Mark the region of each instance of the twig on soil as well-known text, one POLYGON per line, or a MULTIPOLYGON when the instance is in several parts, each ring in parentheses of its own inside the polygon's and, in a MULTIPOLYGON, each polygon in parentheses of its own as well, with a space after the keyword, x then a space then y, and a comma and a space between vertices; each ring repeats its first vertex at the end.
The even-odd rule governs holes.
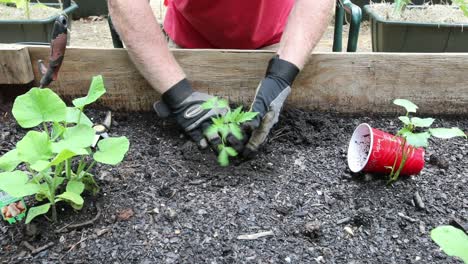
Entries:
POLYGON ((81 223, 70 225, 65 226, 55 231, 55 233, 65 233, 71 231, 71 230, 80 228, 94 224, 100 217, 101 215, 101 209, 99 203, 96 203, 97 215, 92 219, 81 223))
POLYGON ((349 217, 345 217, 345 218, 338 220, 337 223, 339 225, 347 223, 351 221, 351 218, 349 217))
POLYGON ((413 199, 415 204, 418 209, 425 209, 425 205, 418 191, 417 190, 414 194, 413 199))
POLYGON ((405 215, 402 213, 398 213, 399 216, 404 219, 410 222, 414 223, 418 221, 418 220, 405 215))
POLYGON ((45 245, 44 245, 40 247, 36 248, 29 243, 30 242, 24 241, 23 240, 23 245, 30 250, 32 255, 35 255, 51 247, 55 244, 54 242, 50 242, 45 245))
POLYGON ((242 240, 254 240, 263 237, 268 236, 272 236, 275 234, 271 231, 265 231, 267 232, 262 232, 253 234, 241 235, 237 237, 237 239, 242 240))

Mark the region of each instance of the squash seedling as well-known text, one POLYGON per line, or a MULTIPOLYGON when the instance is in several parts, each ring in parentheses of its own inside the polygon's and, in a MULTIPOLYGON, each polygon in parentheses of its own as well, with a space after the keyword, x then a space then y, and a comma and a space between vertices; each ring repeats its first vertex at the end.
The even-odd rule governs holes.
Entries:
MULTIPOLYGON (((209 137, 214 134, 219 134, 221 138, 221 142, 218 146, 218 163, 222 166, 229 166, 229 157, 236 157, 238 154, 235 149, 227 145, 227 138, 229 134, 232 134, 236 139, 241 140, 243 139, 243 134, 241 130, 241 124, 253 120, 258 114, 257 112, 243 111, 241 106, 232 111, 230 109, 225 115, 221 115, 212 118, 212 125, 204 133, 209 137)), ((228 103, 227 100, 214 97, 202 104, 202 109, 220 109, 228 107, 228 103)))
POLYGON ((57 221, 56 202, 66 202, 77 210, 82 208, 84 201, 81 195, 85 189, 95 194, 99 189, 90 171, 97 162, 106 164, 115 165, 122 161, 129 148, 129 140, 125 137, 107 138, 99 141, 96 149, 91 147, 96 134, 92 127, 93 123, 83 112, 84 107, 94 102, 106 92, 102 76, 94 76, 87 96, 73 100, 74 107, 67 107, 60 97, 48 88, 33 88, 23 95, 16 98, 12 111, 14 117, 22 128, 33 128, 42 124, 42 129, 30 131, 16 144, 16 148, 8 152, 0 158, 0 177, 0 189, 15 198, 22 198, 26 196, 35 195, 36 200, 40 202, 47 200, 44 204, 30 208, 26 218, 26 224, 35 218, 52 210, 52 221, 57 221), (77 167, 72 168, 72 161, 77 161, 77 167), (23 171, 16 168, 21 164, 23 171))
MULTIPOLYGON (((7 4, 13 4, 18 8, 24 10, 24 14, 27 20, 28 19, 29 20, 31 16, 30 13, 30 0, 0 0, 0 3, 7 4)), ((34 5, 34 7, 37 7, 42 8, 47 7, 47 6, 39 2, 34 5)))
POLYGON ((435 120, 434 118, 428 118, 410 117, 410 113, 415 113, 418 108, 415 104, 408 100, 404 99, 395 99, 393 103, 406 109, 406 115, 398 117, 399 120, 403 122, 404 126, 398 131, 396 135, 402 138, 401 145, 401 161, 399 165, 396 164, 399 157, 397 154, 389 176, 389 184, 397 180, 403 168, 410 153, 416 148, 424 147, 425 149, 429 144, 429 138, 432 136, 437 138, 446 139, 457 137, 467 137, 465 133, 460 129, 456 127, 448 128, 429 128, 435 120), (422 129, 427 128, 427 130, 422 132, 415 132, 416 128, 422 129))

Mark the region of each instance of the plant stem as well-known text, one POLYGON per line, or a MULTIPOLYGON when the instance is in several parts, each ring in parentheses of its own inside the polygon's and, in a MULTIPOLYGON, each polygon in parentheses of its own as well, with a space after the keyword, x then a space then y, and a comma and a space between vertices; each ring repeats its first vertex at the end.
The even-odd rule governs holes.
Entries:
POLYGON ((79 108, 79 114, 77 122, 77 125, 80 124, 81 117, 83 109, 81 108, 79 108))
POLYGON ((71 178, 71 168, 70 159, 68 159, 65 161, 66 173, 66 177, 69 181, 71 178))
POLYGON ((55 201, 51 202, 52 218, 52 220, 54 223, 57 222, 57 213, 55 201))
POLYGON ((400 163, 397 171, 395 173, 395 168, 398 157, 398 155, 396 156, 394 164, 392 168, 392 171, 390 175, 390 180, 389 178, 388 184, 390 184, 394 182, 398 179, 400 173, 406 162, 407 156, 407 151, 405 150, 408 150, 409 146, 405 149, 406 142, 406 138, 403 138, 402 141, 401 145, 402 151, 401 156, 402 154, 402 159, 400 163))
POLYGON ((46 132, 49 139, 50 139, 48 128, 46 123, 44 121, 43 124, 43 128, 45 132, 46 132))
POLYGON ((94 165, 95 165, 96 161, 93 160, 89 167, 86 169, 85 174, 86 174, 91 170, 94 165))
POLYGON ((76 175, 79 177, 81 173, 86 165, 86 163, 84 161, 85 156, 81 156, 81 158, 79 162, 78 169, 77 167, 76 175))
POLYGON ((29 4, 30 6, 30 1, 28 0, 26 2, 26 16, 29 21, 30 17, 30 9, 29 4))

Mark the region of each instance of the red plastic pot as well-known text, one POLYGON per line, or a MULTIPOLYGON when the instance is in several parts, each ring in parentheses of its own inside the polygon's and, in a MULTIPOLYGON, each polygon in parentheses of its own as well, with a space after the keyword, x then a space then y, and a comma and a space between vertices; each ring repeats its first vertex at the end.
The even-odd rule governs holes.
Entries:
MULTIPOLYGON (((355 130, 350 141, 347 158, 349 167, 352 172, 384 173, 387 174, 391 172, 391 168, 394 164, 397 156, 396 169, 399 167, 402 159, 402 138, 395 136, 374 128, 366 123, 361 123, 355 130)), ((423 148, 415 148, 406 144, 405 145, 408 155, 405 165, 399 175, 416 175, 424 168, 424 156, 425 152, 423 148)))

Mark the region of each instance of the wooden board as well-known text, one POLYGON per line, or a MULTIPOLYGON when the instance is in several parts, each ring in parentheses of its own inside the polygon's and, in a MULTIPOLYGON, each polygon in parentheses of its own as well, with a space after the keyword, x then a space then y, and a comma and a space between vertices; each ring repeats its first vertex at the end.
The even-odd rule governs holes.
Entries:
MULTIPOLYGON (((419 112, 425 114, 468 114, 468 54, 434 54, 338 53, 313 53, 310 60, 294 84, 292 93, 288 100, 290 106, 314 110, 333 111, 347 113, 392 113, 400 109, 393 107, 391 102, 396 98, 404 98, 412 100, 420 107, 419 112)), ((109 108, 134 111, 150 110, 153 103, 159 96, 140 75, 131 62, 125 49, 102 49, 68 48, 58 81, 54 82, 51 88, 68 98, 86 95, 92 75, 103 74, 108 92, 100 102, 109 108)), ((274 55, 267 51, 207 50, 173 50, 174 54, 194 86, 198 90, 229 98, 232 102, 250 103, 254 95, 256 87, 264 74, 268 60, 274 55)), ((48 47, 29 47, 30 56, 33 63, 36 82, 39 78, 35 61, 48 57, 48 47)))
POLYGON ((34 80, 34 76, 32 70, 30 56, 27 48, 19 46, 13 45, 0 44, 0 85, 19 84, 25 84, 29 83, 34 80))

